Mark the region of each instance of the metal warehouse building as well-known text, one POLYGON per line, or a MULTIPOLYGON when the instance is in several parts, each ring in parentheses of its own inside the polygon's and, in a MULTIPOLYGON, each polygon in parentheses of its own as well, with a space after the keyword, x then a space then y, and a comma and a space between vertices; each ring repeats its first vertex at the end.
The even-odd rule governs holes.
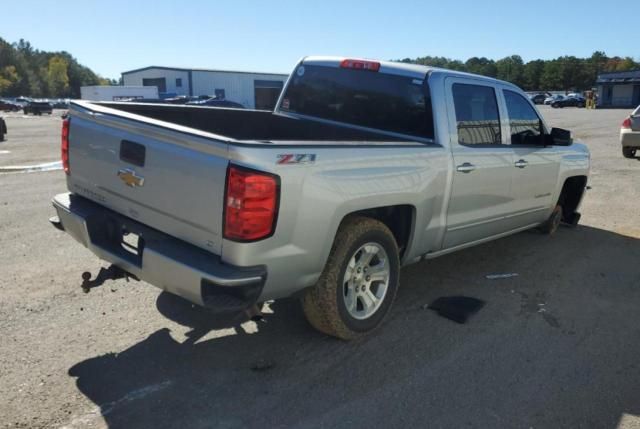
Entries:
POLYGON ((604 73, 599 75, 596 82, 599 97, 598 102, 598 107, 635 107, 640 105, 640 70, 631 71, 604 73))
POLYGON ((123 85, 157 86, 160 96, 189 95, 189 96, 212 95, 242 104, 247 108, 264 109, 268 110, 273 108, 288 76, 284 74, 247 72, 204 69, 193 69, 153 66, 122 72, 123 85))

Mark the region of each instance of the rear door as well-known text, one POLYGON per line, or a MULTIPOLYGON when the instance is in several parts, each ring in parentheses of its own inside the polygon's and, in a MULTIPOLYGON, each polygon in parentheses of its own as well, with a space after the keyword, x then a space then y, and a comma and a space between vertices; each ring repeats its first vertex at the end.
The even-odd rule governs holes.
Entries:
POLYGON ((449 248, 505 232, 510 229, 507 218, 513 211, 511 184, 514 167, 513 153, 502 131, 501 115, 496 88, 482 80, 458 78, 447 78, 445 82, 452 153, 454 161, 454 172, 451 196, 448 209, 447 226, 444 242, 444 248, 449 248))
POLYGON ((506 122, 507 129, 506 133, 515 156, 514 161, 512 188, 511 194, 513 201, 513 228, 544 221, 548 215, 548 210, 556 203, 552 200, 557 184, 560 166, 561 155, 555 146, 543 147, 541 139, 544 132, 543 122, 532 105, 523 95, 511 89, 503 88, 501 90, 508 118, 506 122))

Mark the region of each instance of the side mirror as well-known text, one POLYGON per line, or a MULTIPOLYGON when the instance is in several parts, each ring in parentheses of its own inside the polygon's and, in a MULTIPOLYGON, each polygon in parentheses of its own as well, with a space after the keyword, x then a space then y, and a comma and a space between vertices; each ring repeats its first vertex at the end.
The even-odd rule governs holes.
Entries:
POLYGON ((550 134, 544 134, 544 144, 550 146, 570 146, 572 143, 571 131, 559 128, 552 128, 550 134))

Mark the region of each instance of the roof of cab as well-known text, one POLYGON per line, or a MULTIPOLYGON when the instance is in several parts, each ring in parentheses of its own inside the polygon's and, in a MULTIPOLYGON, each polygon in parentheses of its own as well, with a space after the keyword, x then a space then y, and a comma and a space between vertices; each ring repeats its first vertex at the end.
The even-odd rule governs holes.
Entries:
POLYGON ((301 59, 302 64, 338 67, 344 59, 356 59, 366 61, 374 61, 380 63, 380 72, 384 73, 401 75, 415 78, 424 79, 427 73, 440 73, 450 76, 455 76, 486 80, 487 82, 499 83, 515 87, 512 83, 485 76, 453 70, 422 65, 408 63, 349 57, 333 56, 308 56, 301 59))

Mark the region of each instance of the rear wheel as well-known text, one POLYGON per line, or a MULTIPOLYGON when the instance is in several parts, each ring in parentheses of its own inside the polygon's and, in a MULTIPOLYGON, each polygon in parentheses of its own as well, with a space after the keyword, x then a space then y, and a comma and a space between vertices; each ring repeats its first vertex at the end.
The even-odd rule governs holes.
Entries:
POLYGON ((563 211, 562 206, 559 204, 557 204, 547 220, 537 228, 544 234, 552 235, 556 232, 560 225, 562 219, 563 211))
POLYGON ((380 325, 391 307, 397 292, 399 276, 399 252, 393 233, 382 223, 373 219, 361 217, 355 217, 344 221, 337 233, 330 255, 322 275, 315 286, 307 290, 302 299, 302 304, 307 319, 318 331, 346 340, 358 338, 373 330, 380 325))
POLYGON ((622 149, 622 153, 625 158, 634 158, 636 153, 636 148, 630 147, 623 147, 622 149))

